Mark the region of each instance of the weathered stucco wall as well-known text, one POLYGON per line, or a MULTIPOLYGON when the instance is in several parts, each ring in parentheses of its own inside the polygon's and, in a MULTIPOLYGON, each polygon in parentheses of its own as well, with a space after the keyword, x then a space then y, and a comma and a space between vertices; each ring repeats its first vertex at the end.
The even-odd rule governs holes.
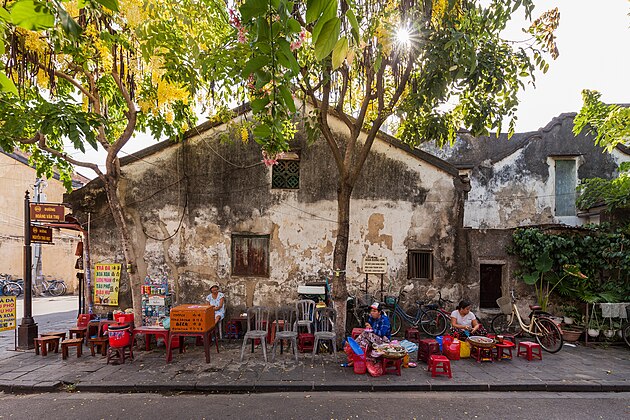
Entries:
MULTIPOLYGON (((135 241, 141 250, 137 265, 140 271, 153 276, 165 274, 172 280, 179 303, 202 302, 212 284, 218 283, 226 294, 230 312, 255 304, 276 305, 297 299, 297 285, 332 275, 332 256, 336 235, 337 204, 336 199, 337 170, 324 140, 308 145, 303 135, 299 132, 293 145, 300 155, 300 188, 296 190, 271 189, 271 169, 262 165, 260 147, 254 142, 222 141, 220 135, 227 128, 220 126, 208 130, 179 144, 155 148, 152 152, 138 154, 136 161, 123 165, 126 195, 124 199, 135 241), (235 276, 231 272, 231 233, 270 234, 270 273, 268 278, 235 276)), ((414 294, 434 293, 439 289, 456 300, 462 287, 453 285, 462 280, 461 262, 463 257, 461 226, 463 203, 463 185, 454 168, 442 162, 442 169, 422 159, 423 153, 406 151, 386 139, 376 141, 354 193, 351 208, 351 226, 347 273, 350 291, 354 291, 363 286, 364 276, 360 271, 363 255, 387 256, 389 265, 386 283, 394 292, 407 283, 414 294), (433 248, 434 262, 434 280, 425 282, 407 280, 407 249, 433 248)), ((102 191, 94 183, 69 197, 78 216, 84 219, 91 211, 91 249, 93 261, 123 261, 118 240, 102 191)), ((130 306, 130 296, 122 286, 121 307, 130 306)), ((375 293, 381 278, 370 275, 370 290, 375 293)), ((332 127, 339 136, 344 136, 343 126, 333 120, 332 127)))
MULTIPOLYGON (((23 278, 24 232, 24 200, 25 192, 29 191, 32 201, 34 192, 33 186, 37 178, 35 169, 7 155, 0 153, 0 273, 9 274, 15 278, 23 278)), ((68 293, 73 293, 77 287, 76 271, 74 267, 76 259, 74 255, 79 238, 77 234, 66 230, 53 229, 53 245, 41 245, 42 253, 42 274, 45 279, 63 279, 68 287, 68 293)), ((56 179, 49 179, 44 190, 48 202, 61 203, 65 189, 60 181, 56 179)))

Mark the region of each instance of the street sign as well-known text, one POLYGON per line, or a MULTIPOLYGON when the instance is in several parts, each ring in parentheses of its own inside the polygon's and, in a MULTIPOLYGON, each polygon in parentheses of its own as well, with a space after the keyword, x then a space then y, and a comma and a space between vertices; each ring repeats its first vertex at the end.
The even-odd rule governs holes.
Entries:
POLYGON ((43 227, 37 226, 31 226, 31 241, 41 243, 52 243, 52 228, 43 227))
POLYGON ((388 265, 386 257, 365 256, 363 260, 363 273, 368 274, 386 274, 388 265))
POLYGON ((16 296, 0 296, 0 331, 13 330, 16 328, 16 296))
POLYGON ((65 213, 65 206, 61 205, 38 203, 30 203, 30 217, 31 221, 59 222, 63 222, 65 213))

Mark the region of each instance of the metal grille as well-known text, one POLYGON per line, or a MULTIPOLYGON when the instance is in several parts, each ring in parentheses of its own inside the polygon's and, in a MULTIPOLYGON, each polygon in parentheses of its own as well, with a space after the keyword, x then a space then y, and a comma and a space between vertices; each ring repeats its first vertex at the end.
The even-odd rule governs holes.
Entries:
POLYGON ((408 279, 432 279, 432 251, 416 251, 410 250, 408 254, 408 279))
POLYGON ((277 164, 274 165, 272 171, 272 188, 277 189, 299 189, 299 174, 300 164, 299 160, 278 160, 277 164))

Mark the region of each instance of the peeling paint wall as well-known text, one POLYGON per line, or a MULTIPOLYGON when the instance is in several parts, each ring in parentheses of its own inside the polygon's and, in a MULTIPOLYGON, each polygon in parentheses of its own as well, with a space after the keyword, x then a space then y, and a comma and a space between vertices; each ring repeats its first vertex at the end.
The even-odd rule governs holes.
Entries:
MULTIPOLYGON (((221 125, 180 143, 166 147, 122 167, 125 180, 125 200, 131 230, 141 249, 138 268, 152 276, 167 275, 171 280, 179 303, 203 302, 212 284, 218 283, 227 297, 228 312, 235 313, 247 306, 263 304, 272 306, 297 299, 297 285, 331 276, 333 249, 336 238, 337 203, 336 198, 337 171, 327 146, 323 140, 308 145, 303 134, 299 131, 293 146, 300 154, 300 188, 296 190, 271 189, 271 169, 262 165, 260 147, 254 142, 222 141, 220 135, 227 129, 221 125), (246 277, 233 275, 231 268, 231 236, 234 232, 269 235, 269 277, 246 277)), ((459 177, 383 140, 377 139, 353 194, 347 276, 351 293, 363 288, 365 277, 360 271, 364 255, 388 257, 389 271, 385 278, 385 287, 393 293, 406 284, 417 296, 443 289, 456 299, 460 297, 452 283, 461 282, 463 185, 459 177), (424 282, 407 280, 407 250, 425 246, 434 252, 434 280, 424 282)), ((82 219, 92 211, 91 244, 93 260, 122 261, 122 255, 102 191, 92 185, 68 198, 82 219)), ((377 293, 381 277, 373 275, 369 277, 371 292, 377 293)), ((337 135, 344 136, 344 125, 334 120, 331 125, 337 135)), ((121 306, 130 306, 130 295, 122 293, 121 306)))

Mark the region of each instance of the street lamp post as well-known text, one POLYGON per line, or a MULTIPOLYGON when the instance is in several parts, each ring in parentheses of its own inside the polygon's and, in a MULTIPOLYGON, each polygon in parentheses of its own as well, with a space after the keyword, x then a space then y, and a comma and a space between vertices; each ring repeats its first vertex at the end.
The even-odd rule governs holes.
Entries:
POLYGON ((31 244, 30 213, 30 204, 29 193, 27 190, 25 194, 24 219, 24 313, 21 323, 18 328, 18 348, 24 350, 34 348, 34 340, 38 335, 38 328, 32 316, 32 272, 31 267, 32 263, 31 244))

